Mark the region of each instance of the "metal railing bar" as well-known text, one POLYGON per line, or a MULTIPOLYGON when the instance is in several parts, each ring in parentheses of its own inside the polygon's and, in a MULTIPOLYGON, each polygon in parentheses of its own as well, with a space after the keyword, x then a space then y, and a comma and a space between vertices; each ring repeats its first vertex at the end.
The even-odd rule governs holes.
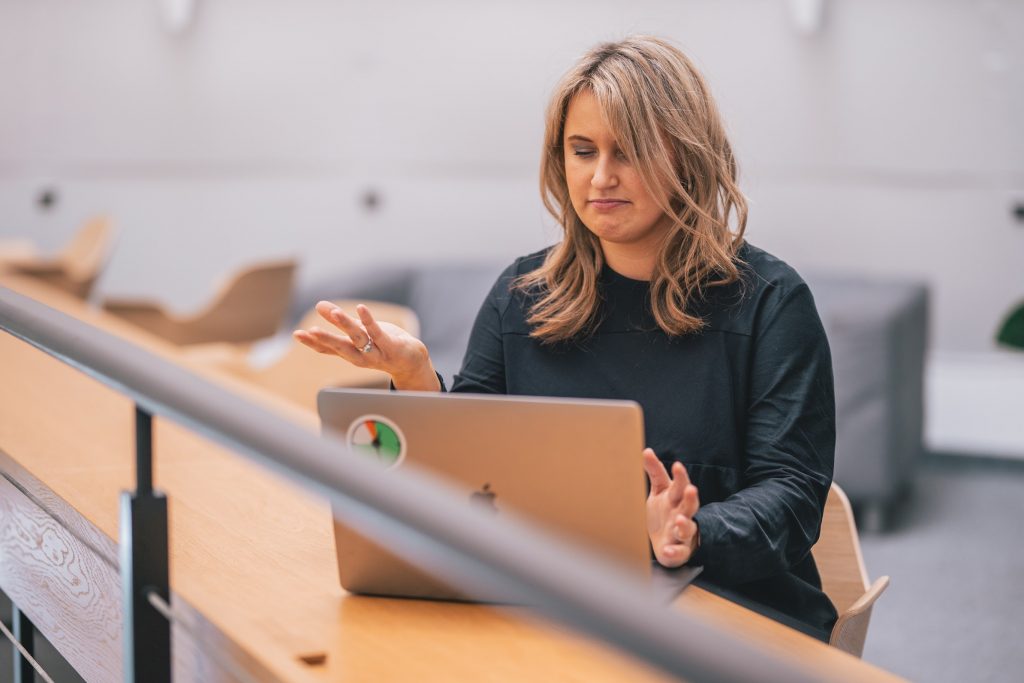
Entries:
POLYGON ((822 680, 799 664, 748 643, 727 632, 658 603, 641 582, 598 555, 568 547, 564 541, 515 519, 467 515, 452 487, 424 471, 395 470, 382 477, 382 466, 369 459, 337 457, 342 444, 326 440, 152 353, 8 289, 0 287, 0 328, 122 392, 154 415, 162 415, 250 457, 324 495, 355 516, 354 521, 445 578, 448 583, 477 590, 499 584, 510 588, 535 610, 593 636, 670 673, 694 681, 723 682, 755 680, 784 683, 822 680))
POLYGON ((170 683, 172 679, 172 657, 171 626, 166 619, 149 608, 145 590, 151 589, 170 598, 169 575, 169 539, 167 498, 153 488, 152 414, 135 405, 136 488, 134 492, 122 492, 120 514, 120 575, 122 583, 123 650, 125 679, 131 683, 170 683))
POLYGON ((31 653, 26 649, 11 630, 0 620, 0 631, 11 643, 19 655, 26 661, 27 661, 45 683, 55 683, 49 675, 35 659, 31 653))
POLYGON ((187 634, 191 637, 195 646, 203 651, 215 665, 219 666, 225 673, 244 683, 262 683, 258 679, 246 671, 235 661, 221 655, 219 651, 202 648, 202 636, 190 626, 190 620, 176 611, 174 607, 155 591, 146 591, 146 598, 151 607, 171 624, 176 624, 187 634))

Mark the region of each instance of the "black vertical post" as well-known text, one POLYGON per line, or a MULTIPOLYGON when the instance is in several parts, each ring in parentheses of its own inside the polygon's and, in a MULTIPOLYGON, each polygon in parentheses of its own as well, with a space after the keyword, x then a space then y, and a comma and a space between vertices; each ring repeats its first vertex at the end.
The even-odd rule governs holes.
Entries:
POLYGON ((136 455, 136 497, 144 497, 149 495, 153 492, 152 483, 152 416, 137 405, 135 411, 136 455))
MULTIPOLYGON (((34 656, 34 628, 27 616, 12 602, 12 608, 11 612, 13 625, 13 634, 15 639, 25 650, 30 655, 34 656)), ((13 683, 34 683, 34 668, 15 646, 13 656, 13 683)))
POLYGON ((155 592, 169 603, 168 522, 166 498, 152 487, 152 416, 136 405, 136 492, 122 492, 120 519, 121 530, 120 557, 123 603, 124 680, 129 683, 171 683, 171 624, 148 601, 148 592, 155 592))

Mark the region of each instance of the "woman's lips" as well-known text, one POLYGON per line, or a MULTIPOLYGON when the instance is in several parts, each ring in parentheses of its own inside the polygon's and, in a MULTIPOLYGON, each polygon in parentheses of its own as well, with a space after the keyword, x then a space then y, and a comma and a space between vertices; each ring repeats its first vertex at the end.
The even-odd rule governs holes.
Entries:
POLYGON ((626 200, 614 199, 595 199, 593 200, 589 200, 589 204, 599 211, 607 211, 617 209, 630 203, 626 200))

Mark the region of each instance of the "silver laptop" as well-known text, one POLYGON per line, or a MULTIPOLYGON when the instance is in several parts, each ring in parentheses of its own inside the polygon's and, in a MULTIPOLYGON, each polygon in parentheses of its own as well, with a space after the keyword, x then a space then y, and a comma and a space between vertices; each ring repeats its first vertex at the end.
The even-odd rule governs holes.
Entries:
MULTIPOLYGON (((501 514, 505 509, 612 559, 643 577, 651 577, 652 566, 646 527, 646 483, 641 454, 644 444, 643 416, 639 404, 629 401, 565 399, 325 388, 317 397, 322 429, 349 443, 348 457, 373 457, 397 469, 412 464, 439 474, 463 490, 467 514, 501 514)), ((334 527, 339 575, 342 586, 349 592, 378 595, 463 600, 472 598, 419 570, 350 527, 336 513, 334 527)), ((670 572, 655 572, 654 589, 672 598, 694 577, 699 569, 686 568, 670 572)))

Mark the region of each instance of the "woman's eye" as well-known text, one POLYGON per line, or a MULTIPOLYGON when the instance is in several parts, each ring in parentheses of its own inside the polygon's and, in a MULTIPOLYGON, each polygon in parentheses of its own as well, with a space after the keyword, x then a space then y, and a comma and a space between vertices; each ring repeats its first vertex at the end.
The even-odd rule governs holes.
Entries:
POLYGON ((588 157, 593 156, 594 153, 593 150, 581 149, 574 149, 574 155, 578 157, 588 157))

